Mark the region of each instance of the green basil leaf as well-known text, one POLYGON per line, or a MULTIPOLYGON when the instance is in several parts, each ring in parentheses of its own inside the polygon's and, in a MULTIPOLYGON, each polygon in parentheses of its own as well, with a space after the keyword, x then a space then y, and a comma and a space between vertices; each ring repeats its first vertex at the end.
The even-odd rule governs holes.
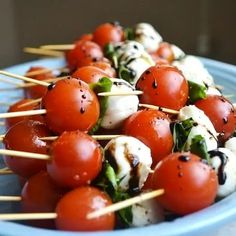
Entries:
POLYGON ((201 99, 206 98, 206 90, 207 90, 205 86, 203 86, 191 81, 188 81, 189 91, 189 103, 192 104, 196 102, 196 101, 201 99))
POLYGON ((211 165, 211 159, 208 153, 205 139, 200 135, 197 135, 192 138, 190 148, 190 152, 191 152, 197 155, 203 159, 204 159, 209 163, 207 164, 211 165))
POLYGON ((120 65, 118 72, 118 74, 119 78, 120 78, 127 81, 128 82, 132 84, 133 83, 133 79, 135 78, 136 73, 132 70, 128 68, 124 65, 120 65))
POLYGON ((135 32, 133 28, 128 27, 124 29, 124 35, 126 40, 134 40, 135 38, 135 32))
MULTIPOLYGON (((90 87, 96 94, 102 92, 110 92, 111 90, 112 85, 112 81, 108 78, 107 77, 103 77, 96 83, 92 83, 91 82, 90 87)), ((95 133, 100 127, 101 125, 102 120, 106 112, 108 105, 108 96, 101 96, 100 98, 99 96, 100 110, 100 116, 96 124, 89 132, 91 134, 95 133)))
POLYGON ((190 118, 183 121, 173 122, 171 125, 171 129, 173 137, 174 143, 173 151, 176 152, 180 151, 184 151, 185 144, 187 140, 189 134, 195 122, 194 122, 192 118, 190 118))
POLYGON ((109 59, 112 61, 113 65, 117 70, 118 66, 118 59, 117 55, 116 50, 113 44, 109 43, 106 46, 105 44, 104 51, 104 55, 109 59))

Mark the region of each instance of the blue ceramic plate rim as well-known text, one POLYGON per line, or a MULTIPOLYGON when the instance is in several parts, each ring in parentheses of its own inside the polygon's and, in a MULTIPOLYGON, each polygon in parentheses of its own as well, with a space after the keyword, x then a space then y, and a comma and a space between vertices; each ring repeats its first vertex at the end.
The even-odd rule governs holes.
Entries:
MULTIPOLYGON (((172 235, 174 236, 194 234, 201 234, 202 232, 213 231, 221 226, 234 220, 236 220, 236 192, 213 205, 205 209, 190 215, 183 217, 181 217, 171 222, 165 222, 158 224, 145 227, 105 232, 70 232, 50 230, 35 228, 11 222, 0 221, 0 235, 11 236, 43 235, 52 236, 76 236, 85 235, 92 236, 99 235, 110 236, 117 235, 130 236, 138 234, 145 234, 145 236, 157 235, 172 235)), ((236 66, 206 58, 200 58, 204 64, 213 76, 218 74, 222 78, 225 80, 215 82, 223 85, 227 82, 236 85, 236 81, 234 79, 236 76, 236 66)), ((64 60, 60 58, 56 59, 43 59, 29 62, 13 66, 5 69, 9 72, 23 74, 31 65, 40 65, 52 68, 56 68, 64 65, 64 60)))

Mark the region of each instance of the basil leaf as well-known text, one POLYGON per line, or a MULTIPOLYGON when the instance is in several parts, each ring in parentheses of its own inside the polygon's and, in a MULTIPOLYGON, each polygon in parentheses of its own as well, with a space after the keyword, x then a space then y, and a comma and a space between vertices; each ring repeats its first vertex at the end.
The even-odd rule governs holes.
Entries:
MULTIPOLYGON (((96 94, 102 92, 110 92, 111 90, 112 85, 112 81, 108 78, 107 77, 103 77, 96 83, 92 83, 91 82, 90 87, 96 94)), ((106 112, 108 105, 108 96, 101 96, 100 98, 99 96, 100 110, 100 116, 96 124, 89 132, 91 134, 95 133, 100 127, 101 125, 102 120, 106 112)))
POLYGON ((192 138, 190 148, 190 152, 191 152, 197 155, 203 159, 205 159, 210 166, 211 164, 211 160, 207 150, 206 142, 204 138, 200 135, 197 135, 192 138))
POLYGON ((128 68, 124 65, 120 65, 118 73, 119 78, 120 78, 127 81, 128 82, 132 84, 133 84, 133 79, 134 79, 136 74, 135 71, 132 70, 128 68))
POLYGON ((198 100, 205 98, 206 98, 206 87, 198 84, 194 82, 190 81, 188 81, 189 91, 189 103, 193 104, 194 103, 198 100))
POLYGON ((183 121, 177 122, 172 123, 171 126, 172 136, 173 134, 174 145, 173 150, 174 152, 183 151, 184 149, 185 144, 187 140, 189 134, 195 122, 194 122, 192 118, 190 118, 183 121))
POLYGON ((104 53, 106 57, 112 61, 113 65, 117 70, 118 66, 118 59, 117 55, 116 50, 113 44, 109 43, 106 45, 105 45, 104 49, 104 53))
POLYGON ((135 38, 135 32, 133 28, 128 27, 124 29, 124 35, 126 40, 134 40, 135 38))

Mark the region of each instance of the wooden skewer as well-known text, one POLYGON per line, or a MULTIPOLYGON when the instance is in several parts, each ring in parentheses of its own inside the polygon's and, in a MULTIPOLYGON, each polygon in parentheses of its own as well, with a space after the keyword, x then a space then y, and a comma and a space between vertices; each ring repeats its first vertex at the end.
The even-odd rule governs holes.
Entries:
POLYGON ((39 99, 35 99, 31 101, 24 103, 18 106, 18 108, 26 107, 26 106, 39 103, 42 101, 42 98, 37 98, 39 99))
POLYGON ((34 71, 28 72, 24 75, 28 77, 29 77, 38 75, 43 74, 50 72, 57 71, 65 71, 68 69, 64 67, 59 67, 61 68, 56 68, 52 69, 54 68, 48 69, 50 68, 39 69, 34 71))
POLYGON ((10 174, 14 174, 14 172, 7 167, 0 169, 0 173, 1 175, 10 174))
POLYGON ((159 110, 167 113, 173 114, 177 114, 180 112, 178 111, 166 108, 163 108, 158 106, 147 104, 139 104, 139 107, 143 107, 151 109, 159 110))
POLYGON ((37 80, 23 76, 15 74, 5 71, 0 70, 0 74, 11 77, 22 80, 28 82, 32 82, 32 83, 44 86, 46 86, 46 87, 50 85, 48 82, 37 80))
POLYGON ((40 46, 40 48, 50 50, 70 50, 74 49, 75 45, 73 44, 59 44, 57 45, 44 45, 40 46))
POLYGON ((46 114, 46 109, 39 109, 37 110, 21 111, 16 112, 0 113, 0 118, 8 118, 17 117, 26 116, 37 115, 46 114))
POLYGON ((37 48, 27 47, 23 49, 24 52, 34 54, 46 56, 59 57, 63 57, 65 54, 63 52, 57 51, 48 50, 40 48, 37 48))
MULTIPOLYGON (((120 136, 122 135, 91 135, 91 137, 97 140, 108 140, 119 137, 120 136)), ((40 140, 47 141, 53 141, 57 139, 59 137, 57 136, 51 136, 49 137, 43 137, 39 138, 40 140)))
POLYGON ((22 200, 21 196, 0 196, 0 201, 21 201, 22 200))
MULTIPOLYGON (((158 189, 160 190, 155 190, 151 192, 145 193, 140 195, 120 202, 113 204, 112 205, 98 210, 90 213, 87 215, 87 219, 91 219, 96 218, 100 216, 114 212, 122 209, 140 202, 146 201, 146 200, 157 197, 165 193, 163 189, 158 189)), ((49 219, 56 219, 57 217, 57 213, 17 213, 13 214, 12 213, 8 214, 0 214, 0 220, 30 220, 49 219)))
POLYGON ((19 151, 3 149, 0 149, 0 153, 1 155, 5 155, 17 157, 29 158, 45 160, 49 160, 51 157, 48 155, 44 154, 34 153, 19 151))
POLYGON ((145 201, 149 199, 157 197, 163 194, 164 194, 164 189, 158 189, 160 190, 156 190, 146 193, 140 195, 123 201, 116 203, 104 208, 98 210, 90 213, 87 215, 87 219, 93 219, 109 213, 117 211, 135 204, 138 203, 145 201))
POLYGON ((0 220, 32 220, 49 219, 54 219, 58 216, 57 215, 56 213, 16 213, 14 214, 10 213, 8 214, 0 214, 0 220))
POLYGON ((136 95, 140 95, 144 93, 141 91, 135 90, 137 91, 131 91, 115 92, 103 92, 96 94, 99 96, 127 96, 136 95))

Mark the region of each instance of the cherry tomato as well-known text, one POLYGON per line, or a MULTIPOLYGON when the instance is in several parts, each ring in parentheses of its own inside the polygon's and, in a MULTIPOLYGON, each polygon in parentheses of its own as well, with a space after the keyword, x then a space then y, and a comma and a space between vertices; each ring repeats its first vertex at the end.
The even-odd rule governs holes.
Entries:
POLYGON ((166 42, 161 42, 163 43, 160 43, 159 47, 156 52, 157 55, 161 58, 166 60, 170 63, 173 62, 174 58, 174 54, 170 44, 166 42))
MULTIPOLYGON (((36 86, 28 87, 30 88, 25 88, 26 97, 29 98, 34 98, 32 99, 40 98, 46 93, 47 89, 45 86, 37 85, 36 86)), ((55 77, 52 72, 45 72, 47 73, 40 74, 33 76, 28 76, 28 77, 32 78, 36 80, 45 80, 50 78, 54 78, 55 77)), ((26 75, 27 77, 27 72, 28 73, 35 72, 41 70, 48 69, 44 67, 40 67, 38 66, 36 67, 32 67, 27 71, 26 75)))
MULTIPOLYGON (((48 146, 46 142, 39 139, 41 137, 50 136, 51 133, 48 130, 45 124, 37 121, 28 120, 24 120, 11 127, 7 132, 5 136, 3 141, 6 149, 11 150, 30 152, 36 153, 47 154, 48 146)), ((26 158, 13 157, 5 156, 4 160, 7 166, 15 173, 19 175, 27 178, 33 175, 46 168, 46 161, 42 160, 26 158)))
MULTIPOLYGON (((8 112, 11 112, 24 111, 37 109, 39 108, 39 104, 31 104, 23 106, 22 105, 27 103, 33 101, 32 99, 23 99, 15 103, 9 107, 8 112)), ((44 122, 44 120, 43 116, 39 115, 34 115, 36 116, 24 116, 11 118, 7 118, 6 121, 6 125, 7 129, 19 122, 23 120, 37 120, 41 122, 44 122)))
POLYGON ((222 140, 225 140, 230 137, 236 128, 236 113, 234 108, 232 104, 225 98, 221 96, 214 95, 210 95, 206 98, 198 101, 195 104, 198 108, 204 111, 204 112, 209 118, 213 124, 216 130, 220 134, 219 138, 222 140))
MULTIPOLYGON (((21 203, 21 210, 28 213, 49 212, 54 212, 57 204, 60 198, 65 194, 65 190, 57 186, 51 179, 46 171, 42 171, 37 174, 29 178, 25 184, 22 190, 21 195, 22 198, 21 203)), ((33 220, 29 223, 38 227, 55 228, 53 220, 43 220, 34 221, 33 220)))
POLYGON ((98 217, 94 219, 87 219, 87 214, 100 209, 108 206, 112 204, 111 200, 108 195, 96 188, 87 186, 88 187, 81 187, 73 190, 65 195, 59 202, 56 208, 57 217, 56 220, 56 224, 57 228, 61 230, 76 231, 101 231, 110 230, 114 229, 115 223, 115 214, 111 213, 98 217))
POLYGON ((48 162, 47 167, 48 172, 50 175, 59 185, 72 188, 89 184, 97 176, 101 169, 102 165, 102 153, 100 145, 90 136, 82 132, 78 131, 72 132, 65 132, 52 144, 51 153, 51 161, 48 162))
POLYGON ((111 43, 115 43, 120 42, 124 40, 124 33, 122 28, 119 24, 113 23, 105 23, 100 25, 95 29, 95 30, 93 34, 93 40, 103 48, 106 44, 111 43))
POLYGON ((172 109, 177 110, 181 109, 186 103, 188 98, 188 84, 181 71, 175 67, 164 65, 154 66, 148 69, 143 73, 138 81, 136 86, 138 90, 142 90, 143 93, 140 98, 141 103, 151 104, 163 107, 172 109))
POLYGON ((93 39, 93 35, 91 34, 84 34, 78 39, 81 40, 88 41, 92 41, 93 39))
POLYGON ((101 60, 103 58, 103 54, 102 50, 99 45, 98 45, 94 42, 89 41, 85 40, 80 40, 75 44, 75 48, 70 51, 66 54, 66 58, 67 60, 68 66, 72 71, 78 68, 79 67, 86 66, 93 62, 101 60))
POLYGON ((188 153, 172 153, 163 159, 155 168, 152 181, 153 185, 153 189, 164 189, 164 194, 157 199, 162 206, 168 210, 181 215, 189 214, 207 207, 213 203, 215 199, 218 187, 218 181, 216 173, 210 166, 202 162, 200 158, 194 154, 188 153))
POLYGON ((107 58, 104 58, 104 59, 100 61, 94 62, 91 63, 91 66, 94 66, 99 68, 105 72, 107 74, 108 74, 109 77, 114 78, 116 77, 116 72, 115 70, 111 65, 109 61, 110 60, 104 60, 107 58))
POLYGON ((90 83, 95 83, 99 81, 99 79, 103 78, 104 77, 108 77, 110 76, 103 71, 97 67, 93 66, 85 66, 77 69, 72 75, 73 78, 76 78, 81 80, 89 84, 90 83))
POLYGON ((61 133, 64 131, 69 131, 76 130, 87 131, 95 125, 99 117, 100 110, 98 101, 97 97, 93 91, 89 87, 86 83, 80 80, 68 77, 70 78, 62 80, 51 86, 50 84, 48 91, 44 97, 42 101, 43 106, 47 111, 45 118, 47 124, 50 129, 56 133, 61 133))
POLYGON ((148 146, 151 150, 153 161, 153 167, 165 156, 171 153, 173 145, 173 140, 172 135, 170 129, 170 121, 168 117, 162 112, 155 110, 143 110, 135 113, 128 118, 125 123, 124 128, 124 134, 132 136, 138 139, 148 146))

